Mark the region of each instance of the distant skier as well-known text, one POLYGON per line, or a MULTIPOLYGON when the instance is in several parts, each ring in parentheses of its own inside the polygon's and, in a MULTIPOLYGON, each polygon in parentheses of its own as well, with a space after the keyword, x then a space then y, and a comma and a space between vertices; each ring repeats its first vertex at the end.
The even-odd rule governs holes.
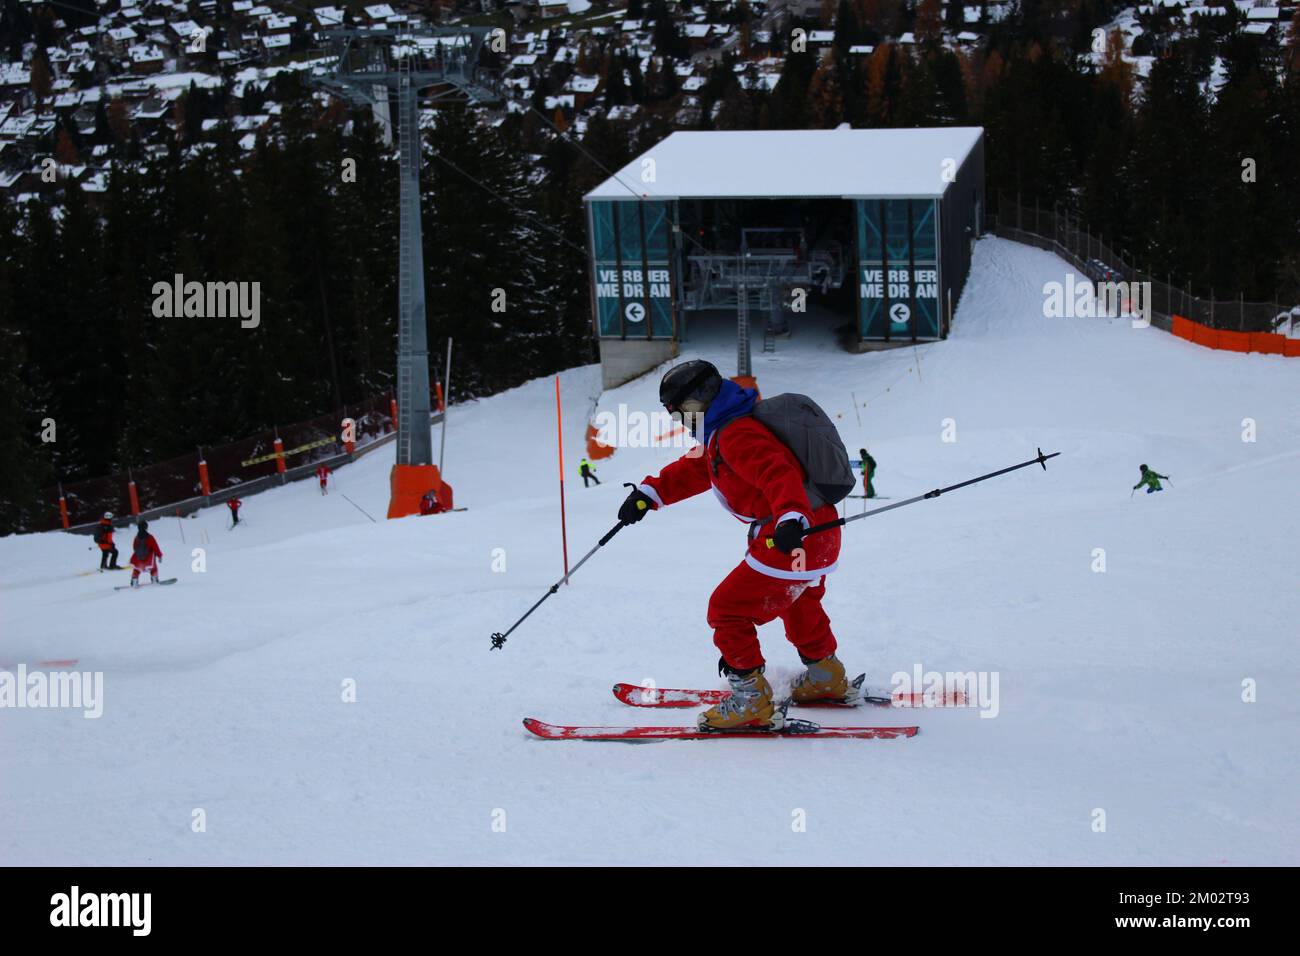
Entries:
POLYGON ((422 497, 420 504, 420 515, 429 515, 442 513, 445 510, 437 499, 436 490, 431 490, 422 497))
POLYGON ((322 463, 316 470, 316 474, 319 480, 320 493, 324 495, 328 494, 327 485, 331 471, 328 466, 322 463))
POLYGON ((152 584, 158 584, 158 561, 163 556, 155 538, 148 531, 148 522, 140 519, 136 536, 133 542, 131 564, 133 569, 130 583, 131 587, 139 587, 138 581, 141 571, 148 570, 152 584))
POLYGON ((1159 479, 1170 480, 1168 476, 1162 475, 1150 470, 1146 464, 1140 464, 1141 477, 1138 483, 1133 488, 1134 491, 1144 485, 1147 486, 1147 494, 1164 490, 1159 479))
POLYGON ((838 527, 801 541, 804 528, 838 518, 833 503, 813 510, 804 487, 805 471, 791 450, 751 414, 758 399, 757 392, 725 380, 711 363, 696 359, 671 368, 660 383, 660 399, 669 413, 696 435, 704 448, 695 448, 634 488, 617 515, 624 524, 638 523, 648 510, 656 510, 712 489, 727 510, 750 526, 746 556, 712 593, 706 614, 721 656, 718 667, 731 686, 731 695, 698 716, 701 729, 770 728, 776 710, 771 687, 763 675, 765 664, 755 627, 780 617, 806 668, 791 688, 793 700, 848 699, 852 695, 843 664, 835 656, 837 643, 822 605, 826 575, 836 568, 841 541, 838 527))
POLYGON ((584 481, 584 487, 589 487, 589 479, 599 485, 600 483, 590 462, 584 457, 580 462, 580 473, 584 481))
POLYGON ((100 520, 93 539, 101 550, 101 564, 99 570, 115 570, 121 567, 118 562, 119 553, 114 544, 113 539, 114 529, 112 512, 105 512, 100 520))
POLYGON ((869 454, 865 448, 860 449, 860 459, 863 478, 864 492, 868 499, 877 497, 873 484, 873 480, 877 463, 869 454))
POLYGON ((239 509, 242 505, 242 501, 238 498, 232 498, 227 501, 227 505, 230 510, 232 521, 232 528, 238 525, 239 521, 239 509))

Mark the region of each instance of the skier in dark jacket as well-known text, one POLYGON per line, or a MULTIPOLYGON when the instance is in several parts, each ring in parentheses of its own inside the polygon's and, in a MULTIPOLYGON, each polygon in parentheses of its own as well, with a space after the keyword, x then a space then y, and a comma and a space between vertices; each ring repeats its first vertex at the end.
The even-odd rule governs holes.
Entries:
POLYGON ((1159 479, 1170 480, 1168 476, 1159 474, 1148 468, 1146 464, 1140 464, 1141 480, 1132 488, 1135 490, 1145 485, 1147 486, 1147 494, 1164 490, 1159 479))
POLYGON ((114 527, 112 520, 113 516, 111 512, 106 512, 101 519, 94 535, 94 540, 101 550, 101 560, 100 571, 120 569, 118 562, 119 553, 113 542, 114 527))

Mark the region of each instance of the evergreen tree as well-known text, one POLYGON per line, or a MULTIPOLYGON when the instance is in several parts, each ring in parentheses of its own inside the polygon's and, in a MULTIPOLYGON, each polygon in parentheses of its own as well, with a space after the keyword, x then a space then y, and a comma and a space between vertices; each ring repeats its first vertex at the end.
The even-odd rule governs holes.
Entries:
POLYGON ((847 56, 850 47, 861 42, 861 29, 855 8, 850 0, 840 0, 838 8, 835 16, 834 47, 842 56, 847 56))
POLYGON ((428 137, 437 158, 425 180, 425 227, 429 336, 431 343, 456 340, 457 395, 490 394, 544 372, 571 364, 575 337, 565 308, 574 290, 547 266, 555 262, 557 238, 533 208, 529 180, 518 153, 508 148, 496 131, 479 125, 473 114, 459 107, 440 111, 438 122, 428 137))
POLYGON ((605 82, 604 94, 605 106, 610 107, 624 105, 628 100, 628 90, 626 81, 622 53, 614 53, 607 55, 604 68, 605 82))
POLYGON ((831 55, 825 58, 814 74, 808 88, 808 101, 807 115, 812 128, 832 129, 844 121, 845 111, 843 86, 840 77, 840 55, 838 49, 832 48, 831 55))
POLYGON ((1135 145, 1130 176, 1134 221, 1142 225, 1142 231, 1134 236, 1130 250, 1144 270, 1153 269, 1157 275, 1175 272, 1179 263, 1189 265, 1198 273, 1205 262, 1206 236, 1213 234, 1203 216, 1204 198, 1215 186, 1204 177, 1204 161, 1210 146, 1205 137, 1208 112, 1203 94, 1183 55, 1174 55, 1158 58, 1152 67, 1135 122, 1135 145))

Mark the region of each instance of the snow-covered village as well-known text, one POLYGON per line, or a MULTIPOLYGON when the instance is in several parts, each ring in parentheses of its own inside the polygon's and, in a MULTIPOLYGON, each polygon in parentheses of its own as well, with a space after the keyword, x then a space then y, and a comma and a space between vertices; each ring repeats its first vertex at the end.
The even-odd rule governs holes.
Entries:
POLYGON ((1272 918, 1260 881, 1300 864, 1300 512, 1300 5, 1272 0, 1004 0, 411 0, 0 0, 0 627, 0 853, 19 930, 101 927, 189 942, 236 887, 262 887, 246 918, 267 919, 329 885, 313 868, 366 868, 357 912, 412 891, 406 868, 696 867, 705 878, 818 867, 916 874, 892 918, 930 920, 936 899, 974 920, 1018 897, 1009 939, 1041 940, 1032 916, 1100 935, 1171 927, 1231 940, 1272 918), (988 869, 975 889, 957 871, 988 869))
MULTIPOLYGON (((502 99, 483 111, 482 122, 500 123, 505 115, 535 110, 580 136, 593 116, 631 127, 653 120, 675 128, 746 128, 755 118, 743 91, 775 92, 786 76, 815 116, 834 110, 845 70, 863 74, 881 96, 887 75, 921 52, 943 47, 971 97, 979 75, 998 69, 987 57, 991 39, 1008 31, 1013 2, 964 4, 947 0, 775 0, 771 3, 743 0, 630 0, 626 5, 577 0, 317 4, 244 0, 49 0, 4 0, 6 44, 0 63, 0 190, 21 201, 57 193, 69 179, 91 194, 102 193, 112 161, 146 162, 164 157, 171 142, 198 151, 228 128, 245 154, 256 149, 259 137, 274 137, 285 102, 303 89, 275 84, 278 75, 322 71, 324 31, 343 26, 366 30, 416 30, 432 25, 488 26, 503 31, 486 58, 497 74, 502 99), (786 68, 792 48, 816 63, 811 83, 786 68)), ((1298 4, 1284 0, 1166 0, 1152 5, 1035 3, 1051 35, 1073 41, 1095 65, 1143 76, 1174 39, 1191 36, 1203 47, 1209 39, 1239 36, 1265 48, 1294 48, 1298 4)), ((1223 84, 1225 61, 1208 50, 1207 92, 1223 84)), ((431 100, 421 107, 421 124, 433 124, 437 106, 431 100)), ((315 92, 322 107, 329 107, 328 94, 315 92)))

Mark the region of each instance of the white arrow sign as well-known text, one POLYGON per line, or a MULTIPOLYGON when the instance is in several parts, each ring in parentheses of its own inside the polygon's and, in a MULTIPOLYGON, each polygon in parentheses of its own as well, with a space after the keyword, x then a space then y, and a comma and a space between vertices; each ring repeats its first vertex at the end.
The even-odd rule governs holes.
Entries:
POLYGON ((625 315, 630 322, 638 323, 644 320, 645 316, 645 309, 643 304, 638 302, 631 302, 625 308, 625 315))
POLYGON ((890 306, 890 317, 892 322, 896 324, 905 324, 909 320, 910 314, 910 308, 905 303, 896 303, 890 306))

